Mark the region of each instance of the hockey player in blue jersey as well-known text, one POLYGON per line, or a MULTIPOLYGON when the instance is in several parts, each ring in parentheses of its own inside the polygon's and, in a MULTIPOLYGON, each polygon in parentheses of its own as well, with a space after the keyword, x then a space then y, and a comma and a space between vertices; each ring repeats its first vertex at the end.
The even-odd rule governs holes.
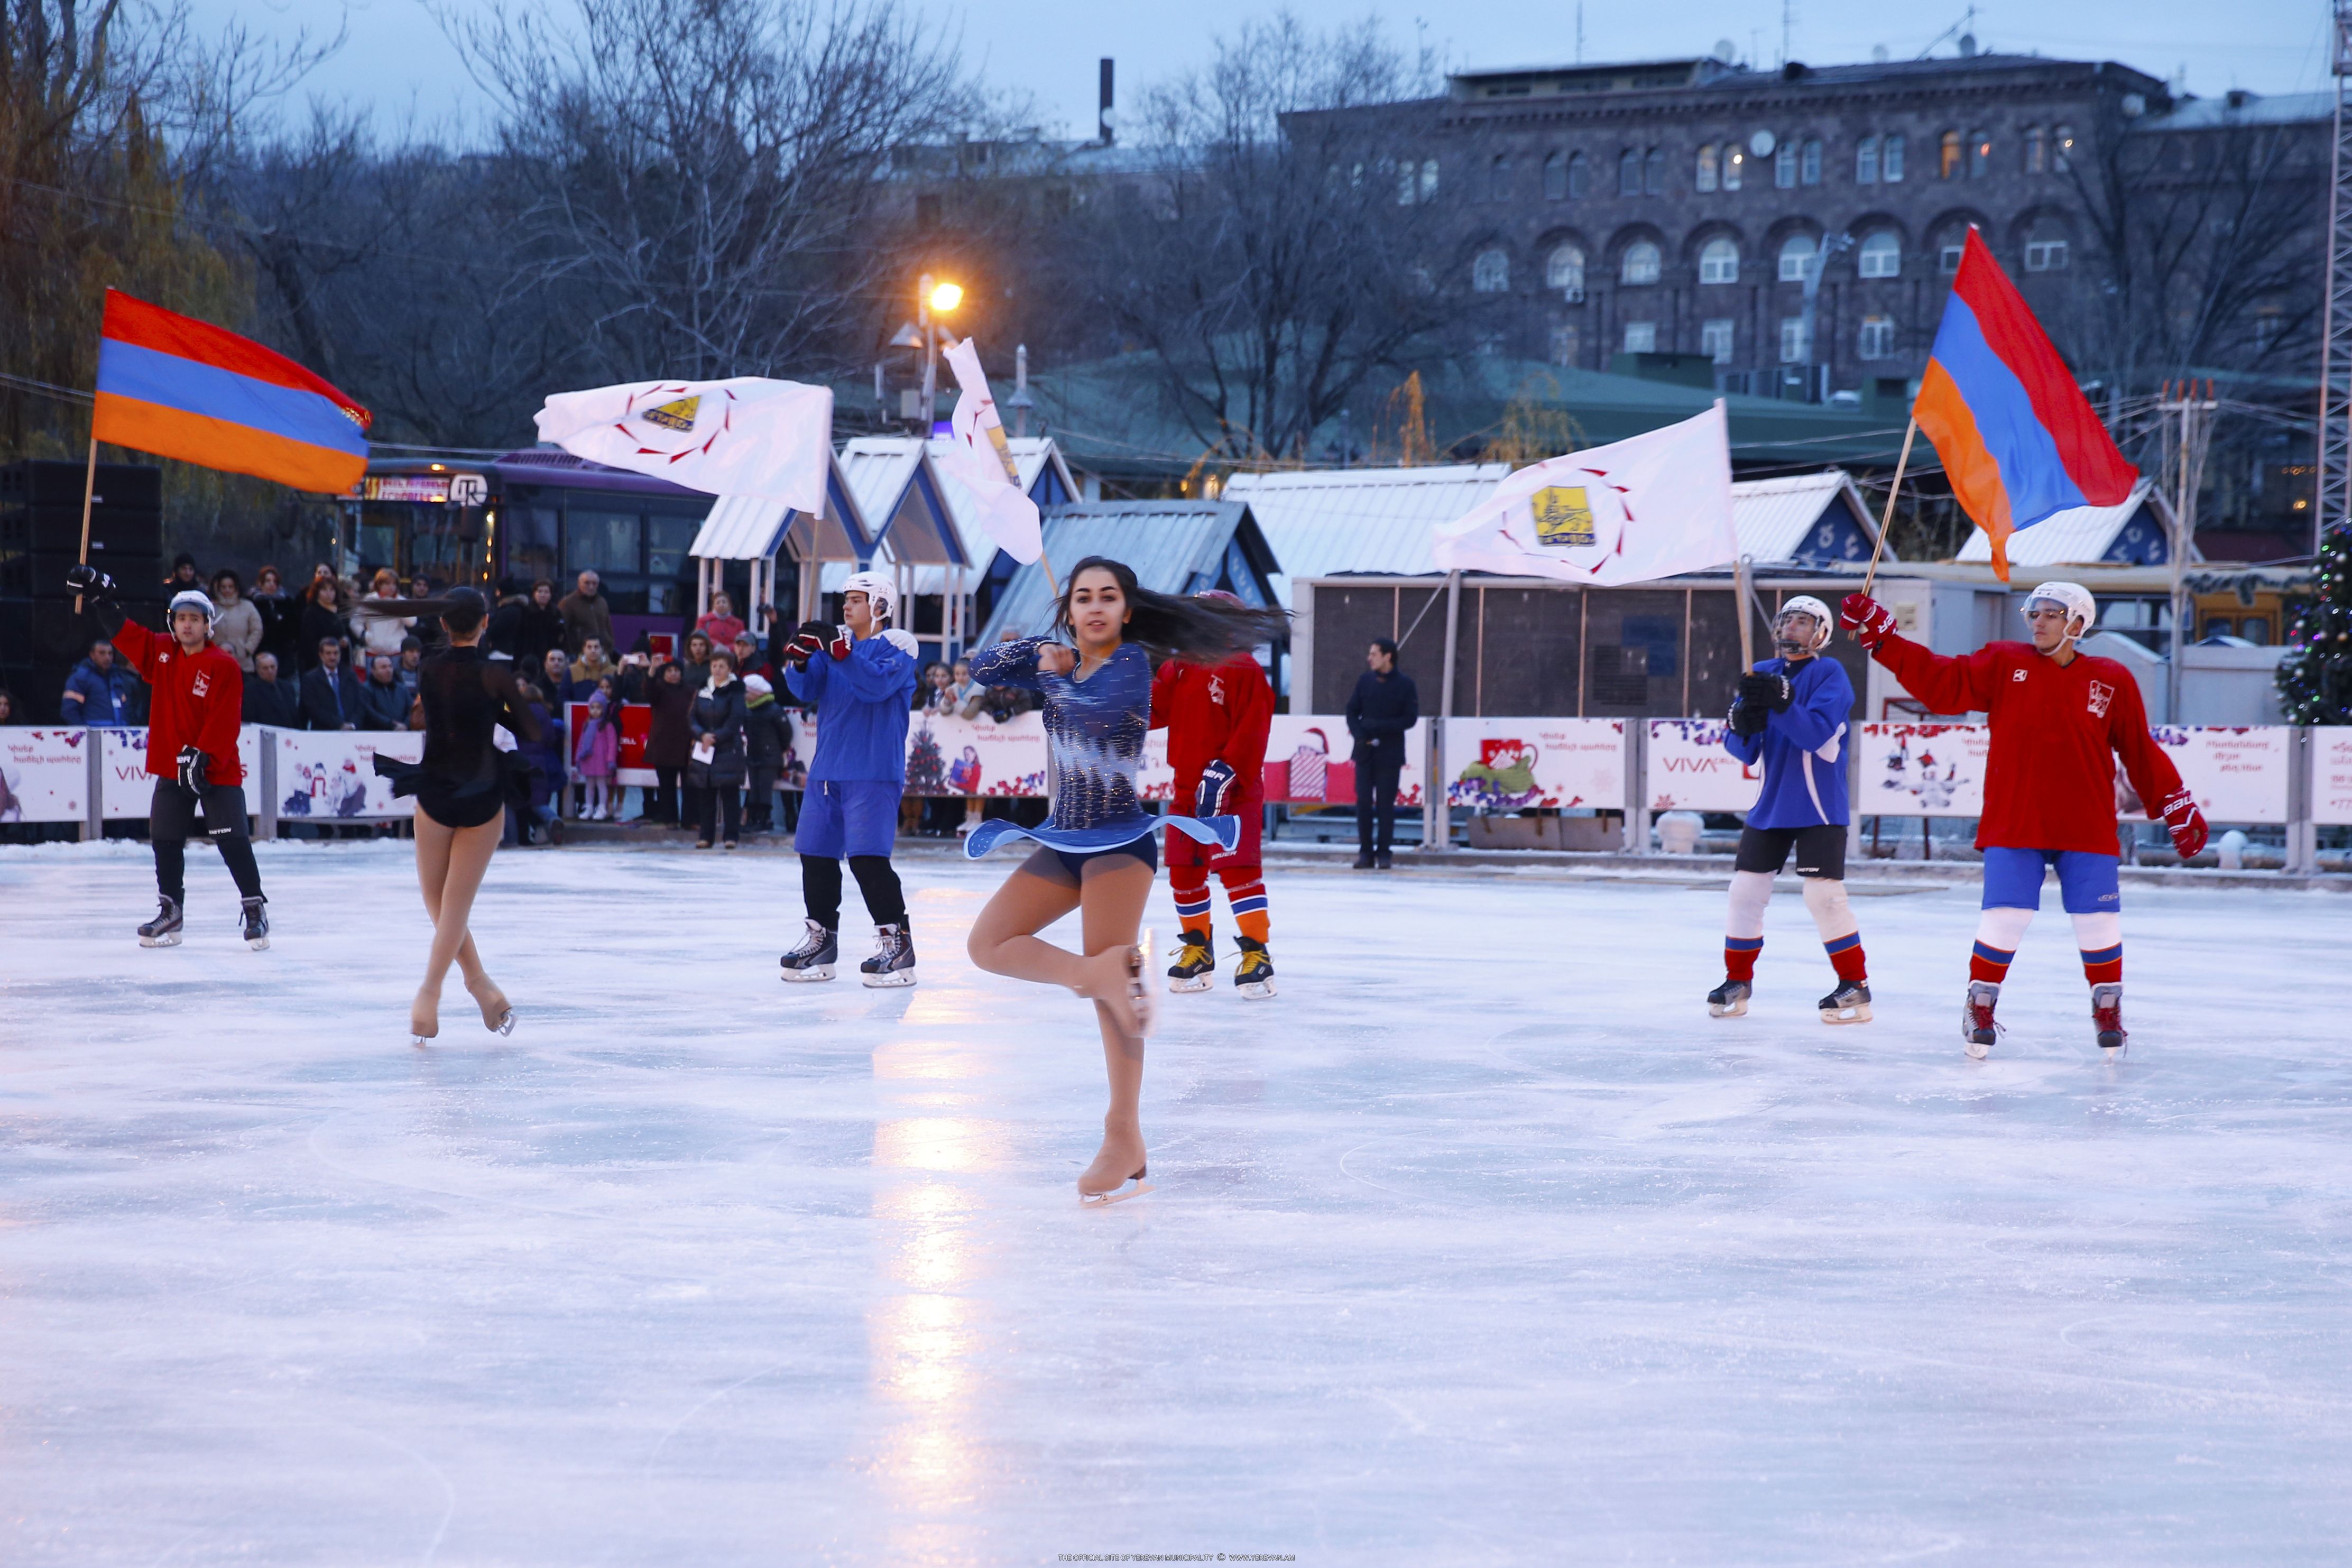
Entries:
POLYGON ((1836 984, 1817 1005, 1824 1024, 1864 1023, 1872 1018, 1864 951, 1843 882, 1850 816, 1845 752, 1854 691, 1837 662, 1822 656, 1836 626, 1825 604, 1801 595, 1786 601, 1773 621, 1776 657, 1762 660, 1742 679, 1725 737, 1726 748, 1748 767, 1761 763, 1761 790, 1742 830, 1731 880, 1725 953, 1727 978, 1707 998, 1712 1016, 1738 1016, 1746 1013, 1773 882, 1793 848, 1805 900, 1836 974, 1836 984))
POLYGON ((838 960, 838 916, 843 889, 842 860, 846 858, 877 928, 877 952, 860 964, 862 981, 870 987, 915 984, 915 959, 901 883, 890 860, 904 787, 907 736, 918 672, 913 635, 890 626, 894 589, 887 577, 860 571, 845 583, 842 626, 807 621, 783 650, 786 685, 796 698, 816 710, 816 740, 794 841, 801 863, 807 921, 803 942, 780 960, 783 980, 800 982, 831 980, 838 960))

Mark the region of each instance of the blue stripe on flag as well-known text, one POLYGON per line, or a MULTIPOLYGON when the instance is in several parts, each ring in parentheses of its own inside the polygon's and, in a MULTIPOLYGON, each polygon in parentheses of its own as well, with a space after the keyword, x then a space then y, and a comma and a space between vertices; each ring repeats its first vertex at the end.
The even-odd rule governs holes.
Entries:
POLYGON ((369 447, 363 432, 331 401, 314 393, 274 384, 223 369, 117 340, 101 340, 96 390, 256 429, 291 440, 365 457, 369 447))
POLYGON ((1958 293, 1949 294, 1930 356, 1941 364, 1967 404, 1985 449, 1998 463, 2014 529, 2030 527, 2061 510, 2085 506, 2086 500, 2067 471, 2051 432, 2042 423, 2022 382, 1984 339, 1978 318, 1958 293))

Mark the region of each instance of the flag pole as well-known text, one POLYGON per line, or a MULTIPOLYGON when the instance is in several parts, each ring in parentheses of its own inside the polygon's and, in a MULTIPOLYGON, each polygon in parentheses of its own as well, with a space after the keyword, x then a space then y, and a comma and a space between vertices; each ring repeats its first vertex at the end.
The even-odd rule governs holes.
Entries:
MULTIPOLYGON (((98 439, 95 433, 95 408, 93 408, 92 426, 86 471, 85 493, 81 515, 79 563, 87 567, 89 557, 98 439)), ((82 614, 83 595, 77 593, 74 603, 74 614, 82 614)))
POLYGON ((1917 427, 1916 415, 1909 422, 1886 502, 1862 590, 1863 596, 1869 596, 1886 535, 1917 427))
POLYGON ((1734 557, 1735 591, 1739 624, 1740 641, 1744 675, 1754 674, 1754 659, 1748 592, 1746 573, 1746 558, 1744 554, 1734 557))

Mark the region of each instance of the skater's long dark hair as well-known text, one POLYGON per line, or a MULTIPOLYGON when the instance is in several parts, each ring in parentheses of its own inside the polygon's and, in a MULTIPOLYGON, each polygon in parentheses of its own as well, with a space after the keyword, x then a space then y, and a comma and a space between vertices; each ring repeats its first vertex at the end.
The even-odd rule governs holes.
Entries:
POLYGON ((1193 663, 1215 664, 1265 642, 1279 640, 1288 634, 1288 616, 1278 609, 1253 609, 1228 596, 1188 597, 1161 594, 1140 586, 1132 569, 1119 561, 1090 555, 1070 568, 1055 607, 1055 629, 1074 630, 1069 600, 1079 578, 1089 571, 1101 570, 1112 574, 1131 611, 1121 637, 1140 645, 1158 658, 1172 658, 1193 663))
POLYGON ((485 623, 489 608, 483 594, 470 587, 456 587, 440 595, 425 599, 404 598, 384 599, 363 597, 357 605, 360 614, 375 618, 413 617, 439 619, 445 628, 456 637, 467 637, 485 623))

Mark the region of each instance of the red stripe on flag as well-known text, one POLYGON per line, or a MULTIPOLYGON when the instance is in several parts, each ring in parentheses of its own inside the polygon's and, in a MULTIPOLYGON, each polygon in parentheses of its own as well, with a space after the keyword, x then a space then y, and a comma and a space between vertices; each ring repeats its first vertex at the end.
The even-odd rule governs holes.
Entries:
POLYGON ((366 457, 298 441, 249 426, 101 392, 96 397, 93 434, 95 439, 216 469, 247 474, 308 491, 338 494, 350 493, 365 475, 366 457))
POLYGON ((1944 464, 1950 487, 1966 512, 1983 527, 1990 542, 1995 574, 2005 583, 2010 575, 2004 542, 2014 531, 2008 494, 1998 463, 1983 441, 1973 413, 1959 388, 1938 361, 1929 360, 1913 406, 1913 416, 1944 464))
POLYGON ((338 388, 295 362, 245 337, 109 289, 106 294, 101 332, 104 337, 196 362, 274 384, 314 393, 337 404, 365 431, 372 424, 372 414, 338 388))
POLYGON ((2124 458, 2021 294, 1972 226, 1953 289, 1973 310, 1985 342, 2021 383, 2040 423, 2048 430, 2069 476, 2091 506, 2113 506, 2126 500, 2139 477, 2137 469, 2124 458))

